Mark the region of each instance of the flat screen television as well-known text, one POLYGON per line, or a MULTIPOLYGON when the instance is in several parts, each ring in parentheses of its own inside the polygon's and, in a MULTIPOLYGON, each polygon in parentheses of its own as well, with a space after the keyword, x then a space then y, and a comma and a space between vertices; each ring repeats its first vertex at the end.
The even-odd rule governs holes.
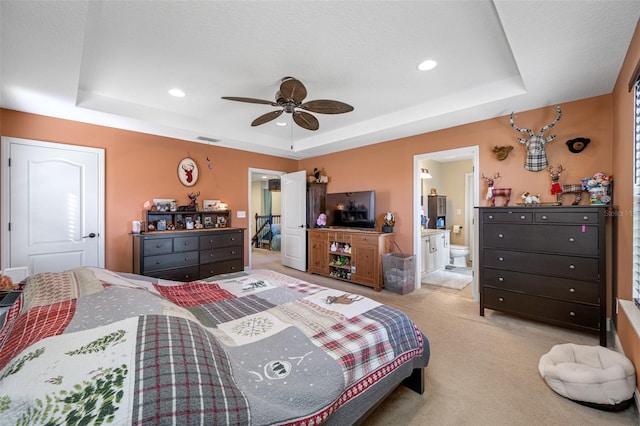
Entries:
POLYGON ((362 191, 341 193, 328 193, 326 198, 327 218, 327 223, 329 226, 363 228, 375 228, 375 190, 362 191))

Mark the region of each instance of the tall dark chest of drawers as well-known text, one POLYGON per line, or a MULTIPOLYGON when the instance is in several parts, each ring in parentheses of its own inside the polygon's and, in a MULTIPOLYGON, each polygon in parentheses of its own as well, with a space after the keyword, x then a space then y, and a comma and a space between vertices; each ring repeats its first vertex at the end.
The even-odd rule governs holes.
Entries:
POLYGON ((213 230, 204 230, 146 233, 134 235, 133 240, 133 272, 137 274, 178 281, 189 281, 202 279, 219 274, 238 272, 244 270, 244 228, 221 228, 213 230))
POLYGON ((606 346, 606 216, 609 209, 604 206, 537 207, 479 207, 480 315, 484 315, 485 308, 516 315, 560 326, 599 334, 601 345, 606 346))

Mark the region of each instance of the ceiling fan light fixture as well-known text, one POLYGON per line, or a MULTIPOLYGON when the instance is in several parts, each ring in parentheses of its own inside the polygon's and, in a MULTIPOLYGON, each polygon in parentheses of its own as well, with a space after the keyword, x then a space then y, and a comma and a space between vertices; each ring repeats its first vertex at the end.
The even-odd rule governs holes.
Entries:
POLYGON ((437 61, 430 59, 429 59, 422 62, 418 65, 418 70, 422 71, 426 71, 434 69, 437 65, 437 61))
POLYGON ((287 123, 282 121, 278 121, 280 122, 276 122, 276 126, 277 125, 282 127, 287 126, 287 123))
POLYGON ((428 169, 424 168, 421 169, 420 178, 423 179, 431 179, 432 177, 428 169))
POLYGON ((185 97, 186 95, 186 93, 180 89, 178 88, 173 88, 168 91, 168 92, 171 96, 178 97, 185 97))

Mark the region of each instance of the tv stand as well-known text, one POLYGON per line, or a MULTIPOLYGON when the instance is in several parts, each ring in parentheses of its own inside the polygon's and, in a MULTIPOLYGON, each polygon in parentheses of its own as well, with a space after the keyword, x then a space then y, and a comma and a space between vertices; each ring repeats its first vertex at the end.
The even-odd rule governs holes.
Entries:
POLYGON ((308 229, 308 272, 336 279, 355 283, 371 287, 376 291, 381 291, 383 286, 382 255, 393 251, 394 233, 382 233, 374 230, 330 227, 332 228, 314 228, 308 229))

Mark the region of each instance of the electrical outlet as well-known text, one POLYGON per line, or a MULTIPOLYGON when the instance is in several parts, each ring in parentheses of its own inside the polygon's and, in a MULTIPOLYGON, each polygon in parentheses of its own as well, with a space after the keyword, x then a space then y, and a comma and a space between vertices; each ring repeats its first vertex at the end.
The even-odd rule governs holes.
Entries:
POLYGON ((237 211, 237 218, 246 218, 246 212, 244 211, 237 211))

